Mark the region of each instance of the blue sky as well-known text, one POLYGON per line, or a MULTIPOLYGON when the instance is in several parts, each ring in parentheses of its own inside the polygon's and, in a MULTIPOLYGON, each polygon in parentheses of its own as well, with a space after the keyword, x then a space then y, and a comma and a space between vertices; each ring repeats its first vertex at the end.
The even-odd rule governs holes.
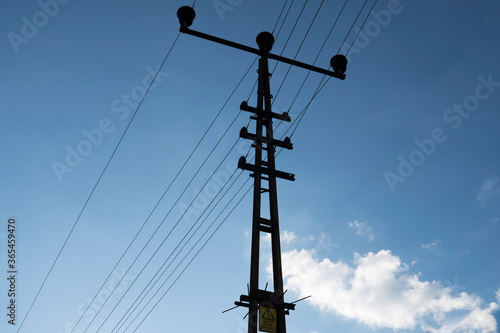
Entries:
MULTIPOLYGON (((294 150, 281 152, 276 167, 295 174, 296 182, 279 181, 278 188, 285 283, 288 302, 310 295, 287 319, 288 332, 498 332, 500 293, 499 239, 500 231, 500 144, 499 131, 500 73, 498 39, 500 27, 498 2, 379 0, 354 44, 353 40, 374 1, 369 1, 340 53, 350 50, 346 81, 332 79, 315 98, 293 136, 294 150)), ((6 233, 8 217, 16 218, 18 246, 17 327, 10 326, 2 315, 2 332, 17 332, 34 297, 127 126, 144 91, 178 34, 177 8, 193 4, 176 1, 43 1, 2 2, 1 32, 2 76, 0 93, 2 162, 0 247, 7 252, 6 233)), ((188 35, 181 35, 102 177, 20 332, 56 333, 71 332, 111 332, 187 232, 204 220, 195 221, 234 170, 234 164, 249 146, 240 141, 223 162, 224 157, 236 141, 240 128, 248 124, 248 114, 241 113, 184 194, 177 200, 195 172, 235 118, 244 99, 255 106, 255 64, 250 70, 184 169, 164 197, 110 278, 105 280, 186 159, 256 57, 188 35), (133 266, 127 270, 162 220, 162 226, 133 266), (114 288, 118 286, 97 316, 96 312, 114 288), (152 255, 177 222, 164 245, 152 255), (84 312, 96 293, 98 299, 84 312)), ((246 291, 249 274, 251 195, 245 197, 152 312, 145 316, 248 188, 248 171, 243 173, 160 280, 160 285, 205 230, 209 230, 135 321, 136 312, 117 332, 246 332, 243 308, 221 314, 246 291)), ((194 29, 252 46, 259 31, 272 31, 285 1, 197 1, 194 29)), ((307 71, 295 67, 277 94, 289 66, 279 64, 271 80, 276 112, 288 111, 294 120, 311 100, 322 76, 313 72, 292 106, 307 71)), ((325 1, 296 59, 313 62, 344 2, 325 1)), ((315 65, 326 68, 341 45, 364 1, 350 1, 315 65)), ((293 59, 321 2, 309 0, 282 55, 293 59)), ((280 54, 306 1, 295 1, 272 50, 280 54)), ((261 288, 273 278, 267 273, 269 248, 263 238, 261 288)), ((1 283, 3 309, 9 301, 7 281, 1 283)))

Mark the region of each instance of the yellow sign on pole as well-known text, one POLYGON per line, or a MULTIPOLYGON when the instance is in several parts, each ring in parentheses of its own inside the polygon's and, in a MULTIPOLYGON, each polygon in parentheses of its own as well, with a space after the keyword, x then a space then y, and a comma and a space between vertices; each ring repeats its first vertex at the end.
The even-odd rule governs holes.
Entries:
POLYGON ((263 307, 261 305, 259 312, 259 331, 271 333, 276 333, 276 310, 274 309, 263 307))

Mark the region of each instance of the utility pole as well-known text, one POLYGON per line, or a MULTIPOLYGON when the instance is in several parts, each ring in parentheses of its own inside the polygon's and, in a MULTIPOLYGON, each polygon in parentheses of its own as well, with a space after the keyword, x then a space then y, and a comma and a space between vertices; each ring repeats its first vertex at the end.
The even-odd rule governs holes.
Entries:
POLYGON ((285 303, 283 286, 276 179, 279 178, 294 181, 295 175, 275 169, 275 148, 279 147, 291 150, 293 146, 288 136, 282 141, 273 138, 273 119, 289 122, 290 118, 287 112, 280 114, 271 111, 271 101, 270 76, 268 64, 268 59, 273 59, 344 80, 348 60, 342 55, 336 55, 331 59, 330 64, 334 71, 330 71, 270 53, 274 43, 274 38, 270 32, 260 32, 257 37, 257 49, 189 29, 195 17, 195 10, 187 5, 179 9, 177 13, 181 27, 180 32, 209 40, 259 55, 257 107, 251 107, 245 102, 241 103, 240 109, 253 114, 250 118, 256 121, 256 134, 249 133, 245 127, 240 130, 240 138, 252 140, 255 151, 255 164, 248 164, 244 156, 239 159, 238 167, 252 172, 251 176, 254 180, 250 281, 248 295, 241 295, 235 305, 249 308, 248 333, 256 333, 257 330, 272 333, 286 333, 285 315, 289 315, 289 310, 295 310, 295 303, 285 303), (269 233, 271 237, 273 275, 274 291, 270 291, 259 289, 259 257, 261 232, 269 233), (268 196, 269 218, 262 216, 263 194, 268 196), (262 186, 262 181, 267 182, 267 188, 262 186))

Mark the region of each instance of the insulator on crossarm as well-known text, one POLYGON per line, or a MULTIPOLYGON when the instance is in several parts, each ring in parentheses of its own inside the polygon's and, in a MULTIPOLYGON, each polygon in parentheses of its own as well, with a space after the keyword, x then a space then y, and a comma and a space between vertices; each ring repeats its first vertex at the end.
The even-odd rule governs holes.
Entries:
POLYGON ((336 74, 345 74, 347 65, 348 61, 347 59, 344 55, 338 54, 331 58, 330 64, 332 68, 336 74))
POLYGON ((177 12, 177 16, 179 20, 180 25, 183 27, 189 27, 191 26, 196 15, 194 9, 191 7, 187 6, 183 6, 179 8, 177 12))

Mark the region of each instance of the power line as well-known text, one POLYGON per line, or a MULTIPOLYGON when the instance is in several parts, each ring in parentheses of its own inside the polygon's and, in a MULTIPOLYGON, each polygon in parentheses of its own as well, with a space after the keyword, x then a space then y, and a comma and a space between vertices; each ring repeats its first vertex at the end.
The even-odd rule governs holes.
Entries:
MULTIPOLYGON (((166 292, 157 302, 146 316, 141 322, 137 328, 136 326, 136 331, 137 329, 142 323, 151 312, 161 300, 164 296, 165 296, 166 292)), ((317 89, 317 92, 313 97, 311 100, 312 103, 312 101, 317 94, 324 86, 324 85, 320 87, 318 91, 317 89)), ((180 276, 185 270, 190 265, 188 264, 189 265, 185 267, 185 268, 174 282, 175 283, 180 276)), ((167 279, 162 285, 161 287, 160 285, 160 289, 158 289, 157 293, 161 288, 164 284, 165 284, 168 279, 167 277, 167 279)), ((132 323, 130 323, 127 327, 126 329, 128 329, 132 323)), ((166 291, 168 292, 172 286, 171 284, 171 287, 166 291)), ((142 311, 141 309, 141 313, 143 311, 145 307, 144 307, 142 311)), ((137 317, 140 313, 139 314, 133 319, 137 318, 137 317)), ((180 264, 175 268, 179 267, 179 266, 182 262, 180 264)), ((169 277, 174 273, 172 271, 172 273, 169 277)), ((158 278, 157 280, 158 282, 160 278, 158 278)), ((163 274, 166 270, 162 273, 163 276, 163 274)), ((310 105, 310 104, 311 103, 307 104, 310 105)), ((185 246, 187 244, 186 242, 185 246)), ((194 248, 195 247, 191 248, 194 249, 194 248)), ((191 259, 194 260, 194 259, 195 258, 191 259)), ((149 289, 152 290, 152 289, 153 288, 149 289)), ((178 255, 180 252, 179 250, 179 252, 178 255)), ((187 256, 186 254, 186 256, 185 259, 187 256)), ((154 299, 154 294, 153 297, 154 299)), ((208 240, 207 241, 208 243, 208 240)), ((196 244, 195 245, 196 247, 196 244)), ((181 250, 182 252, 182 249, 181 250)), ((200 250, 201 252, 201 249, 200 250)), ((175 261, 175 258, 174 259, 175 261)), ((155 283, 156 285, 156 282, 155 283)), ((155 294, 156 296, 156 293, 155 294)), ((135 330, 134 331, 135 333, 135 330)))
MULTIPOLYGON (((132 264, 131 264, 122 278, 111 293, 118 287, 122 280, 137 260, 164 222, 190 185, 204 165, 227 133, 241 112, 241 110, 229 126, 226 131, 209 154, 190 181, 186 186, 180 195, 161 222, 149 239, 148 241, 139 254, 134 260, 132 264)), ((144 270, 146 266, 150 263, 152 259, 163 245, 169 237, 173 231, 178 225, 185 214, 187 213, 187 209, 182 216, 170 231, 161 244, 150 258, 139 274, 136 278, 131 284, 127 290, 129 289, 138 277, 144 270)), ((109 296, 97 312, 95 317, 91 321, 88 325, 84 332, 85 333, 102 309, 109 299, 109 296)), ((224 159, 219 165, 220 166, 227 157, 232 150, 236 146, 237 140, 224 159)), ((211 179, 209 178, 203 187, 205 187, 208 182, 211 179)), ((195 197, 189 206, 194 202, 196 198, 195 197)), ((126 292, 122 297, 126 294, 126 292)))
MULTIPOLYGON (((126 331, 144 310, 147 306, 154 298, 164 285, 186 258, 192 251, 203 236, 204 235, 202 235, 196 244, 191 247, 191 249, 185 256, 174 269, 167 278, 148 301, 146 303, 143 307, 142 305, 142 310, 136 315, 125 329, 125 331, 126 331)), ((135 307, 135 309, 129 314, 125 320, 125 322, 119 327, 121 328, 131 315, 133 311, 138 308, 140 303, 143 301, 146 296, 154 287, 154 285, 156 285, 163 275, 167 270, 173 262, 182 251, 185 246, 187 245, 190 240, 199 229, 203 223, 203 221, 198 228, 191 236, 189 239, 179 251, 176 256, 172 259, 172 261, 156 280, 146 293, 135 307)), ((191 261, 185 268, 178 277, 171 285, 161 298, 159 299, 153 307, 148 313, 144 319, 139 323, 139 325, 134 331, 134 333, 137 329, 147 317, 151 312, 158 304, 173 286, 178 279, 179 279, 182 274, 187 268, 194 258, 191 261)), ((207 216, 208 217, 215 208, 220 202, 223 199, 221 198, 213 207, 209 214, 205 217, 204 222, 207 216)), ((316 93, 311 100, 311 102, 307 105, 309 105, 316 96, 321 90, 324 86, 324 85, 318 89, 316 93)), ((232 186, 233 186, 237 179, 231 184, 231 185, 228 189, 224 195, 225 196, 232 186)), ((210 238, 214 235, 216 231, 214 231, 214 232, 210 238)), ((144 292, 147 287, 146 285, 146 288, 142 291, 144 292)), ((241 201, 243 198, 243 197, 239 200, 241 201)), ((228 206, 226 204, 226 206, 223 210, 228 206)), ((216 221, 214 219, 214 221, 212 224, 216 221)), ((174 248, 174 252, 177 248, 177 246, 175 250, 174 248)), ((198 250, 198 254, 201 250, 201 248, 199 252, 198 250)), ((211 226, 207 229, 208 232, 208 230, 211 226)), ((207 240, 206 244, 209 240, 207 240)), ((121 321, 123 318, 119 320, 121 321)), ((250 186, 249 191, 251 188, 250 186)), ((218 218, 217 216, 216 220, 218 218)), ((222 221, 221 225, 223 223, 222 221)), ((236 193, 235 196, 237 195, 236 193)), ((178 247, 180 244, 179 242, 179 244, 178 247)), ((170 255, 169 258, 171 257, 170 255)), ((161 267, 160 270, 162 269, 161 267)))
MULTIPOLYGON (((313 66, 317 61, 321 53, 324 48, 334 29, 347 4, 349 0, 346 0, 331 28, 320 49, 316 57, 313 62, 313 66)), ((307 75, 293 100, 291 105, 290 108, 292 108, 301 91, 311 72, 309 71, 307 75)))
MULTIPOLYGON (((111 313, 115 310, 118 305, 128 292, 132 286, 150 263, 154 257, 165 243, 178 225, 180 223, 191 206, 196 200, 197 195, 191 202, 186 210, 171 229, 167 235, 151 256, 143 267, 134 279, 127 288, 118 301, 115 306, 99 328, 98 332, 104 323, 109 317, 111 313)), ((95 317, 91 321, 83 333, 85 333, 103 308, 109 299, 109 296, 97 312, 95 317)), ((223 163, 229 155, 236 145, 239 140, 237 140, 221 162, 217 168, 218 169, 223 163)), ((205 183, 200 191, 201 192, 209 182, 212 177, 210 177, 205 183)), ((164 221, 169 214, 171 210, 170 210, 165 217, 162 222, 164 221)), ((174 207, 180 198, 176 202, 172 207, 174 207)), ((118 285, 121 283, 121 279, 120 282, 116 284, 118 285)), ((167 259, 171 257, 172 253, 167 259)), ((129 269, 134 265, 132 264, 129 269)), ((188 184, 186 188, 190 185, 188 184)), ((124 276, 127 274, 125 272, 124 276)), ((190 230, 193 228, 192 226, 190 230)))
MULTIPOLYGON (((307 5, 309 0, 306 0, 306 1, 299 14, 294 25, 293 26, 291 31, 286 41, 282 51, 281 51, 280 55, 282 55, 287 46, 300 19, 303 13, 303 12, 307 5)), ((272 72, 273 74, 275 69, 278 63, 277 62, 272 72)), ((293 1, 292 4, 290 5, 293 5, 293 1)), ((290 7, 291 9, 291 6, 290 7)), ((284 25, 284 22, 283 23, 284 25)))
MULTIPOLYGON (((242 173, 239 174, 237 178, 233 180, 232 184, 227 188, 224 194, 223 194, 215 205, 212 204, 232 178, 237 171, 236 169, 216 195, 198 218, 194 225, 186 233, 186 234, 173 251, 171 255, 167 258, 165 262, 160 268, 155 275, 148 284, 149 285, 156 276, 161 270, 172 255, 180 245, 184 239, 185 239, 192 229, 204 215, 203 221, 201 223, 182 247, 177 254, 172 260, 170 264, 166 267, 164 271, 150 289, 145 293, 139 304, 157 283, 172 263, 182 251, 192 238, 205 222, 208 217, 214 210, 219 204, 233 186, 241 176, 242 173), (208 214, 205 215, 205 213, 211 205, 213 207, 208 214)), ((118 321, 121 322, 136 302, 136 299, 125 315, 118 321)), ((138 297, 143 294, 147 286, 143 290, 138 297)), ((125 320, 125 321, 129 318, 131 314, 129 314, 125 320)), ((112 331, 117 328, 115 326, 112 331)), ((118 328, 119 330, 123 324, 118 328)), ((139 306, 137 304, 136 308, 139 306)), ((136 310, 134 309, 132 312, 136 310)), ((105 321, 108 319, 107 317, 105 321)))
MULTIPOLYGON (((128 246, 106 278, 94 297, 80 317, 70 333, 72 333, 86 313, 104 286, 109 278, 122 260, 133 244, 161 202, 194 154, 228 103, 230 99, 241 84, 253 66, 257 58, 256 58, 247 70, 241 79, 233 90, 200 139, 192 151, 166 189, 151 211, 146 219, 128 246)), ((137 256, 124 275, 125 276, 143 252, 149 243, 163 224, 166 218, 171 212, 175 206, 175 204, 180 200, 180 196, 170 210, 167 215, 158 226, 142 249, 137 256)), ((233 119, 233 121, 224 134, 219 140, 216 146, 212 150, 204 162, 198 169, 195 175, 191 179, 190 183, 185 188, 181 195, 182 196, 208 159, 236 120, 238 118, 239 114, 233 119)), ((116 289, 120 283, 118 283, 114 289, 116 289)), ((91 322, 88 327, 90 326, 91 322)))
MULTIPOLYGON (((233 120, 233 122, 234 122, 234 121, 233 120)), ((207 129, 207 131, 208 131, 208 130, 207 129)), ((219 140, 219 142, 220 142, 220 141, 219 140)), ((195 147, 195 149, 196 149, 196 148, 195 147)), ((214 147, 214 149, 215 149, 215 148, 214 147)), ((210 155, 209 154, 209 156, 210 156, 210 155)), ((203 166, 203 165, 202 164, 202 166, 203 166)), ((195 176, 196 176, 196 175, 195 174, 195 176)), ((189 184, 188 185, 189 187, 189 184)), ((182 197, 182 194, 181 195, 182 197)), ((174 205, 175 207, 175 204, 174 205)))
MULTIPOLYGON (((306 106, 301 112, 297 123, 290 136, 291 137, 292 137, 303 118, 313 100, 322 89, 326 85, 330 78, 327 79, 325 83, 324 83, 322 87, 321 85, 326 77, 327 76, 323 76, 322 80, 320 82, 316 91, 310 101, 306 106)), ((360 32, 364 26, 370 14, 373 10, 378 0, 375 0, 361 27, 358 32, 354 40, 356 40, 360 32)), ((361 13, 367 2, 366 0, 365 2, 349 31, 341 46, 339 50, 339 52, 352 29, 355 23, 358 19, 361 13)), ((350 47, 348 51, 346 54, 347 55, 350 49, 350 47)), ((290 127, 294 125, 292 123, 290 127)))
MULTIPOLYGON (((149 293, 150 289, 151 291, 154 285, 155 284, 160 280, 161 276, 157 279, 157 280, 149 290, 147 293, 149 293)), ((168 268, 167 266, 167 269, 166 268, 162 274, 163 275, 165 273, 168 268)), ((179 252, 177 255, 180 254, 180 251, 182 251, 182 248, 179 252)), ((183 246, 184 249, 184 247, 187 243, 183 246)), ((126 328, 130 327, 130 323, 129 326, 126 328)), ((130 316, 129 314, 128 319, 130 316)), ((176 258, 172 259, 175 260, 175 259, 176 258)), ((164 284, 166 282, 165 280, 164 284)), ((145 295, 144 297, 142 299, 144 299, 145 295)), ((127 320, 126 318, 125 320, 127 320)), ((191 237, 192 237, 192 236, 191 235, 191 237)), ((189 240, 188 239, 188 241, 189 241, 189 240)), ((175 250, 174 249, 174 251, 175 251, 175 250)), ((178 256, 176 256, 176 257, 177 257, 178 256)), ((170 265, 169 264, 169 266, 170 266, 170 265)), ((161 271, 161 268, 160 269, 161 271)), ((173 273, 173 272, 172 271, 172 273, 173 273)), ((156 274, 155 275, 156 277, 156 274)), ((154 278, 154 277, 153 276, 153 278, 154 278)), ((168 279, 168 278, 167 277, 167 279, 168 279)), ((146 286, 146 288, 147 288, 147 287, 146 286)), ((161 288, 161 287, 160 286, 160 288, 161 288)), ((156 293, 155 292, 155 294, 156 294, 156 293)), ((153 295, 153 297, 154 297, 154 296, 153 295)), ((141 301, 142 301, 143 300, 141 300, 141 301)), ((132 306, 133 306, 133 305, 132 304, 132 306)), ((137 306, 136 307, 137 309, 137 306)), ((130 310, 130 309, 129 308, 129 310, 130 310)), ((142 313, 142 310, 141 311, 142 313)), ((136 317, 137 319, 137 316, 136 317)), ((123 326, 123 325, 122 324, 122 326, 123 326)))
POLYGON ((354 26, 363 10, 366 5, 368 1, 369 0, 365 0, 365 1, 362 7, 353 23, 350 28, 344 40, 339 48, 338 52, 336 53, 339 53, 348 37, 350 34, 354 26))
MULTIPOLYGON (((322 0, 319 7, 318 8, 313 19, 310 24, 304 37, 293 59, 294 60, 295 60, 299 53, 310 31, 310 30, 316 19, 318 14, 324 3, 324 0, 322 0)), ((273 105, 282 88, 287 77, 293 65, 289 65, 289 67, 282 82, 277 91, 275 95, 275 98, 273 102, 273 105)))
MULTIPOLYGON (((276 28, 282 15, 285 8, 288 2, 288 0, 286 0, 283 6, 276 22, 274 27, 272 31, 272 34, 274 34, 276 28)), ((283 20, 286 20, 286 16, 285 19, 283 20)))
MULTIPOLYGON (((224 105, 210 125, 209 127, 198 143, 176 176, 155 206, 153 210, 149 215, 147 219, 130 244, 115 266, 106 279, 100 289, 104 288, 103 287, 107 280, 119 263, 133 243, 142 229, 153 213, 169 189, 184 167, 190 159, 209 130, 212 126, 215 121, 245 77, 257 59, 257 57, 252 64, 238 84, 229 97, 224 105)), ((207 157, 204 162, 198 170, 172 207, 161 223, 133 262, 129 269, 131 268, 141 254, 152 238, 156 233, 167 217, 180 199, 191 183, 220 142, 241 112, 235 117, 235 118, 219 141, 207 157)), ((78 322, 82 319, 85 313, 93 302, 91 302, 84 313, 80 318, 78 322)), ((99 294, 99 290, 94 297, 95 298, 99 294)), ((93 321, 93 319, 87 328, 88 329, 93 321)), ((98 313, 101 311, 99 309, 98 313)))
POLYGON ((373 10, 375 6, 378 1, 379 0, 375 0, 372 6, 363 23, 361 27, 355 37, 352 44, 350 46, 346 54, 346 56, 348 55, 352 47, 356 41, 366 22, 369 16, 373 10))
MULTIPOLYGON (((190 250, 178 264, 162 284, 153 295, 146 303, 139 312, 129 324, 125 329, 125 332, 144 310, 173 274, 182 263, 187 257, 194 249, 199 242, 204 236, 227 207, 230 203, 237 195, 246 184, 249 179, 248 179, 237 192, 228 204, 223 208, 219 214, 205 232, 191 248, 190 250)), ((233 211, 239 204, 253 186, 253 184, 240 199, 238 202, 215 230, 196 254, 186 266, 176 279, 152 307, 133 332, 135 332, 138 328, 151 313, 154 309, 178 280, 184 272, 186 270, 196 257, 219 229, 233 211)), ((321 86, 321 84, 307 105, 308 108, 314 99, 324 87, 328 81, 321 86)), ((208 217, 215 208, 220 202, 221 200, 213 207, 211 211, 207 216, 208 217)), ((233 186, 237 179, 231 185, 228 189, 224 195, 229 191, 229 189, 233 186)), ((182 249, 181 249, 176 256, 177 257, 181 253, 182 249)), ((162 274, 163 275, 166 271, 169 268, 167 267, 162 274)), ((278 156, 283 149, 281 149, 276 156, 278 156)), ((161 277, 160 276, 154 284, 158 282, 161 277)), ((185 245, 190 241, 188 240, 185 245)), ((149 289, 152 290, 153 287, 149 289)), ((139 306, 138 304, 136 308, 139 306)))
MULTIPOLYGON (((228 214, 217 227, 206 241, 193 257, 166 291, 158 300, 141 321, 137 327, 135 328, 133 332, 136 332, 138 328, 151 313, 154 309, 159 303, 166 295, 170 289, 171 289, 186 270, 215 234, 224 223, 229 216, 231 215, 235 208, 239 205, 242 200, 248 193, 252 189, 253 185, 249 187, 245 193, 231 210, 228 214)), ((238 191, 233 198, 234 199, 241 189, 245 186, 249 179, 247 180, 241 187, 238 191)), ((215 218, 209 228, 212 226, 221 214, 215 218)), ((181 262, 188 256, 190 252, 188 252, 181 262)), ((202 238, 208 230, 201 236, 199 240, 202 238)), ((228 204, 224 209, 227 207, 232 200, 228 204)), ((179 263, 176 268, 181 264, 179 263)), ((198 242, 194 245, 196 246, 198 242)))
MULTIPOLYGON (((333 31, 349 0, 346 0, 339 13, 322 45, 313 62, 313 65, 315 65, 320 55, 323 50, 333 31)), ((308 71, 308 72, 302 83, 291 104, 289 108, 291 110, 310 75, 311 71, 308 71)), ((282 121, 281 121, 276 125, 276 129, 284 122, 282 121)), ((295 119, 292 123, 291 126, 297 120, 295 119)))
MULTIPOLYGON (((187 231, 185 235, 160 268, 145 288, 139 294, 134 302, 129 308, 124 316, 119 320, 118 324, 114 327, 112 331, 116 329, 118 325, 124 318, 126 315, 125 321, 130 317, 131 313, 127 316, 127 314, 131 309, 134 305, 139 297, 144 294, 144 295, 135 308, 132 312, 139 306, 139 304, 154 287, 158 282, 170 266, 175 260, 192 238, 205 222, 207 218, 219 204, 236 182, 241 177, 242 173, 240 173, 236 179, 232 183, 218 201, 212 208, 206 216, 205 214, 208 209, 219 195, 227 184, 229 183, 232 177, 233 177, 237 170, 236 169, 227 181, 226 181, 221 189, 204 210, 202 214, 198 218, 194 225, 187 231), (204 214, 205 215, 204 219, 198 227, 192 234, 176 255, 171 261, 171 262, 164 270, 146 293, 145 291, 149 285, 157 275, 162 269, 183 241, 198 222, 204 214)), ((106 318, 101 326, 102 327, 104 323, 109 317, 106 318)), ((124 323, 122 323, 118 329, 122 327, 124 323)), ((120 299, 118 302, 122 301, 120 299)), ((148 300, 147 304, 150 302, 148 300)))
MULTIPOLYGON (((166 271, 188 243, 190 240, 199 229, 206 219, 217 206, 230 189, 241 175, 241 174, 235 179, 231 185, 226 191, 219 201, 213 206, 211 210, 206 216, 203 221, 180 250, 177 254, 172 260, 172 261, 153 284, 136 306, 134 310, 130 313, 122 324, 118 329, 120 329, 128 319, 131 316, 132 312, 136 310, 149 292, 151 291, 161 278, 166 271)), ((157 294, 182 263, 193 250, 206 233, 211 227, 226 208, 233 199, 223 208, 219 214, 205 232, 199 239, 191 248, 190 250, 179 263, 170 274, 167 278, 148 301, 144 305, 140 311, 129 324, 125 329, 125 332, 144 310, 157 294)), ((159 300, 155 304, 152 308, 139 324, 133 332, 135 332, 137 329, 144 321, 164 297, 177 281, 183 273, 201 251, 203 248, 213 236, 215 233, 229 216, 236 207, 241 201, 246 194, 254 186, 252 185, 233 208, 233 209, 214 232, 188 264, 159 300)), ((313 100, 326 84, 320 87, 312 98, 308 105, 309 106, 313 100)), ((237 196, 241 188, 240 188, 233 198, 237 196)), ((242 187, 247 183, 249 179, 242 185, 242 187)), ((277 155, 278 156, 281 151, 280 149, 277 155)), ((122 318, 119 322, 121 322, 122 318)), ((143 291, 144 291, 147 287, 143 291)))
MULTIPOLYGON (((154 287, 154 286, 161 278, 168 268, 172 263, 172 261, 163 272, 153 285, 148 291, 146 294, 150 292, 154 287)), ((194 235, 194 232, 193 234, 190 238, 184 245, 174 258, 173 260, 175 260, 178 255, 180 254, 183 249, 187 244, 189 241, 194 235)), ((167 277, 167 279, 152 297, 151 300, 153 299, 156 294, 166 282, 168 279, 167 277)), ((145 294, 141 300, 141 303, 146 296, 145 294)), ((126 329, 128 329, 132 323, 132 321, 127 327, 126 329)), ((141 311, 142 312, 147 305, 147 303, 141 311)), ((126 321, 129 317, 130 319, 130 314, 125 320, 126 321)), ((146 287, 143 291, 143 292, 147 289, 147 285, 146 287)), ((140 313, 139 314, 133 319, 137 318, 137 317, 140 313)), ((172 271, 172 273, 169 277, 174 273, 172 271)), ((124 325, 122 324, 120 327, 121 327, 124 325)), ((215 207, 218 203, 214 206, 215 209, 215 207)), ((181 264, 179 262, 179 265, 177 267, 181 264)), ((136 306, 136 307, 137 308, 139 305, 136 306)), ((191 252, 192 250, 188 251, 191 252)), ((199 229, 198 227, 197 231, 199 229)), ((155 276, 157 275, 156 273, 155 276)), ((154 276, 153 279, 155 278, 154 276)), ((321 6, 320 7, 321 9, 321 6)), ((314 23, 314 20, 313 21, 314 23)), ((311 24, 312 26, 312 23, 311 24)), ((220 200, 219 201, 220 203, 220 200)), ((200 226, 201 228, 201 225, 200 226)), ((188 232, 189 234, 189 231, 188 232)), ((195 232, 196 234, 196 231, 195 232)), ((186 235, 187 237, 187 234, 186 235)), ((181 241, 182 243, 182 240, 181 241)), ((179 244, 180 246, 180 243, 179 244)), ((175 252, 175 249, 174 250, 175 252)), ((161 271, 161 268, 160 269, 161 271)), ((133 308, 133 305, 132 306, 133 308)), ((129 309, 130 311, 130 308, 129 309)), ((115 327, 116 329, 116 326, 115 327)))
MULTIPOLYGON (((292 1, 289 7, 281 25, 276 36, 276 40, 277 39, 281 31, 288 16, 295 0, 292 0, 292 1)), ((279 17, 276 23, 275 28, 279 21, 279 17)), ((275 30, 273 28, 273 36, 275 30)), ((285 4, 286 6, 286 3, 285 4)))
MULTIPOLYGON (((141 303, 151 291, 172 264, 190 241, 203 225, 207 219, 227 194, 235 183, 236 183, 241 176, 242 172, 235 178, 231 184, 220 197, 214 205, 212 205, 215 200, 224 189, 234 176, 238 170, 237 168, 231 175, 230 177, 224 184, 217 194, 203 212, 198 218, 190 229, 179 243, 179 245, 171 252, 174 252, 187 236, 195 225, 199 226, 197 228, 191 235, 160 275, 147 291, 146 290, 153 281, 158 273, 154 276, 148 284, 143 290, 136 298, 134 302, 128 309, 123 317, 119 321, 115 326, 111 332, 112 333, 115 329, 119 330, 125 323, 130 317, 135 310, 139 307, 141 303), (203 219, 199 225, 199 221, 204 215, 203 219), (206 214, 205 214, 210 207, 212 209, 206 214), (139 298, 142 294, 142 297, 139 301, 139 298), (119 328, 120 321, 122 323, 119 328), (137 304, 134 308, 134 306, 137 302, 137 304)), ((170 255, 165 262, 160 268, 158 272, 162 270, 166 263, 170 259, 170 255)))
POLYGON ((155 81, 164 64, 168 58, 176 43, 181 33, 179 33, 173 43, 155 75, 131 118, 118 142, 99 177, 92 189, 83 206, 79 214, 72 227, 63 244, 50 268, 37 292, 35 297, 32 302, 26 314, 17 331, 18 333, 21 329, 25 321, 28 317, 38 297, 46 282, 57 262, 61 254, 65 248, 75 228, 79 221, 91 198, 102 178, 113 158, 128 130, 136 116, 151 87, 155 81))

